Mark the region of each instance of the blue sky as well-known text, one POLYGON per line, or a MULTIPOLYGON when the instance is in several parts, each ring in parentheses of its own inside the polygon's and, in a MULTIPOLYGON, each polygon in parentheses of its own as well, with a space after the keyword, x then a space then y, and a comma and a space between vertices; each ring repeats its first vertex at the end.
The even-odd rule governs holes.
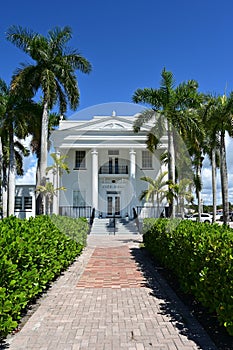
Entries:
MULTIPOLYGON (((68 0, 64 2, 44 0, 37 2, 26 0, 17 1, 13 0, 1 3, 0 40, 0 76, 9 84, 13 71, 19 66, 20 62, 31 62, 28 57, 6 40, 5 33, 8 28, 14 24, 31 29, 44 35, 51 29, 57 26, 61 27, 67 25, 73 29, 73 37, 70 43, 71 47, 75 48, 92 63, 93 71, 88 75, 77 72, 80 91, 80 105, 77 111, 96 105, 112 102, 131 102, 134 91, 138 88, 151 87, 155 88, 159 86, 161 72, 164 67, 173 72, 177 84, 188 79, 194 79, 198 81, 200 91, 222 94, 233 90, 233 31, 232 27, 233 7, 233 0, 198 0, 194 1, 182 0, 146 0, 142 1, 134 0, 101 0, 97 1, 91 0, 82 1, 78 0, 68 0)), ((69 110, 66 116, 70 116, 74 113, 69 110)))

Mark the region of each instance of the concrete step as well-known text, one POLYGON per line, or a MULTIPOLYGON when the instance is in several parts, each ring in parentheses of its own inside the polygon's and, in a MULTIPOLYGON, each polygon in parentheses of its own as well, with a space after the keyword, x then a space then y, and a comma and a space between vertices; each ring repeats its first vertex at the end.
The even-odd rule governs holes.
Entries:
POLYGON ((132 220, 126 221, 128 220, 122 219, 118 219, 117 217, 115 227, 114 229, 112 220, 103 218, 95 218, 92 227, 90 234, 92 235, 105 234, 138 234, 138 230, 136 225, 134 221, 132 220))

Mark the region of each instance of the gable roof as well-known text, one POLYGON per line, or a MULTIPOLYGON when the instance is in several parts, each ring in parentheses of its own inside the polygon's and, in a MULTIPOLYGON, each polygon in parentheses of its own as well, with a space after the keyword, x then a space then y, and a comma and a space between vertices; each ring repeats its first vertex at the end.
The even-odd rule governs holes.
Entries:
MULTIPOLYGON (((101 130, 110 130, 115 129, 113 130, 132 131, 133 129, 133 124, 137 116, 137 115, 133 116, 94 116, 93 119, 86 121, 71 121, 67 120, 63 121, 60 121, 59 130, 65 130, 72 129, 72 131, 84 130, 87 131, 96 130, 94 131, 101 130)), ((142 127, 141 130, 147 131, 151 129, 149 124, 142 127)))

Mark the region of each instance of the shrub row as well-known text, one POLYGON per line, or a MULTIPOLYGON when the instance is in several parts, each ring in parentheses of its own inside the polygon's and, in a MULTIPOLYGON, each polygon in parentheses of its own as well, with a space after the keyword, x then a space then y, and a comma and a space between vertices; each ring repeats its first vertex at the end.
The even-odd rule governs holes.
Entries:
POLYGON ((86 235, 88 228, 88 224, 82 220, 76 220, 71 224, 70 219, 60 219, 53 216, 53 220, 60 222, 60 226, 64 223, 65 231, 71 225, 76 238, 79 236, 79 226, 81 233, 81 242, 72 239, 60 231, 57 225, 53 223, 50 217, 44 216, 40 216, 27 220, 22 220, 12 217, 0 221, 0 244, 1 248, 0 253, 0 339, 2 339, 16 327, 21 316, 22 311, 28 304, 32 300, 47 287, 49 283, 74 261, 75 257, 81 252, 84 245, 86 235))
POLYGON ((233 230, 227 227, 216 224, 211 225, 202 223, 193 222, 186 220, 181 221, 177 220, 159 219, 145 219, 143 227, 143 233, 145 248, 164 266, 172 271, 178 279, 181 287, 184 292, 192 294, 203 305, 208 308, 210 312, 216 312, 217 317, 221 325, 225 326, 229 334, 233 336, 233 234, 233 230))
POLYGON ((89 225, 87 219, 85 218, 73 218, 65 216, 60 216, 52 214, 51 218, 50 216, 51 220, 61 232, 69 237, 73 240, 77 241, 85 246, 86 245, 87 233, 89 229, 89 225))

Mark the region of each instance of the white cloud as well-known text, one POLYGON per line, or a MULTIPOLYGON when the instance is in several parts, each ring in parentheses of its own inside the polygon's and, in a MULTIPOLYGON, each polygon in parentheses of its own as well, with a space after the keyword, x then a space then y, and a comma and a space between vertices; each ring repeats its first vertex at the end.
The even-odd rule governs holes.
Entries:
POLYGON ((17 177, 16 182, 17 185, 21 184, 25 184, 34 185, 36 184, 36 169, 37 167, 35 163, 33 164, 32 164, 30 168, 26 169, 26 170, 23 176, 21 177, 17 177))
MULTIPOLYGON (((29 156, 24 158, 23 162, 23 166, 24 174, 22 177, 17 176, 16 179, 16 184, 27 184, 32 185, 36 184, 36 176, 37 160, 35 156, 36 155, 30 154, 29 156)), ((31 135, 24 140, 20 140, 20 141, 26 148, 30 149, 30 147, 31 135)))

